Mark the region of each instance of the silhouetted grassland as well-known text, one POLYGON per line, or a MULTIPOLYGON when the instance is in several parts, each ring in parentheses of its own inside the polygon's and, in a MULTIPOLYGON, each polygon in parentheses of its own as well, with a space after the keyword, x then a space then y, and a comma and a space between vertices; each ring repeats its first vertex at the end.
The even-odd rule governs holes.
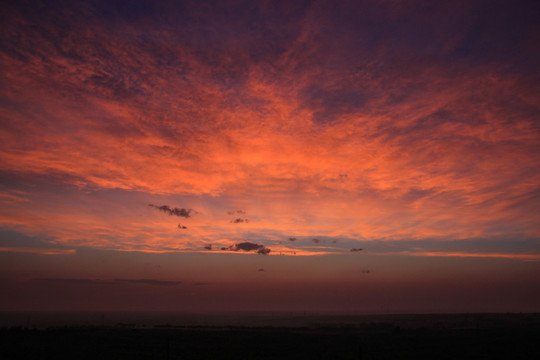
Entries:
POLYGON ((315 323, 311 326, 301 327, 189 327, 161 325, 151 329, 132 328, 132 324, 120 324, 115 327, 67 327, 38 330, 21 328, 7 328, 0 330, 0 358, 5 359, 365 359, 540 359, 540 316, 533 314, 520 315, 443 315, 397 316, 395 322, 391 322, 388 316, 376 321, 342 325, 329 319, 325 325, 315 323))

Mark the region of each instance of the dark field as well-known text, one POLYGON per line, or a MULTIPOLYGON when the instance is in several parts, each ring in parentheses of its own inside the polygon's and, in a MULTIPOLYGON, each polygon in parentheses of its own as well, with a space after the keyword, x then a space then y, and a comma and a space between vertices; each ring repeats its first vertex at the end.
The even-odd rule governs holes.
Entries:
POLYGON ((95 326, 59 327, 43 329, 31 329, 23 327, 5 328, 0 330, 0 358, 5 359, 540 359, 540 316, 536 314, 491 314, 468 315, 407 315, 385 316, 321 316, 309 318, 313 321, 306 326, 264 326, 260 327, 156 325, 152 328, 141 328, 134 324, 121 323, 114 326, 95 326))

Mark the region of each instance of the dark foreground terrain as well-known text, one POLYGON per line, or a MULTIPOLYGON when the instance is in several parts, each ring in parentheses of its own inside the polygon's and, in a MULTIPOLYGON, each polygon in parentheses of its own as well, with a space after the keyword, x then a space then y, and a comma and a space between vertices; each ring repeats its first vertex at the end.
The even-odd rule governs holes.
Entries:
POLYGON ((278 327, 200 326, 158 325, 152 328, 138 328, 133 324, 119 324, 105 327, 101 326, 61 327, 44 329, 6 328, 0 330, 0 358, 5 359, 540 359, 540 316, 535 314, 517 315, 485 315, 474 317, 468 315, 397 317, 391 322, 389 317, 350 322, 319 321, 303 327, 278 327))

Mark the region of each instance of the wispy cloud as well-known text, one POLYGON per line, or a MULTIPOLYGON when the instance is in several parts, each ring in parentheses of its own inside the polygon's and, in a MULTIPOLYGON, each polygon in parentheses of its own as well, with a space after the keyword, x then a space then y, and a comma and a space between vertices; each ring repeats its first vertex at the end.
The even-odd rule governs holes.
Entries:
POLYGON ((0 203, 9 204, 24 202, 28 202, 32 201, 25 196, 25 195, 29 195, 23 192, 17 191, 13 191, 9 192, 3 192, 5 193, 0 192, 0 203))

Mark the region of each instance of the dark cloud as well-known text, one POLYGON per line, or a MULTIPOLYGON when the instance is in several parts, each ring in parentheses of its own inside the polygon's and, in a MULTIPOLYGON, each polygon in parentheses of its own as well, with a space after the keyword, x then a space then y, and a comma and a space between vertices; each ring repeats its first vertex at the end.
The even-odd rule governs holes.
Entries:
POLYGON ((178 228, 181 229, 187 229, 187 227, 180 224, 178 224, 178 228))
POLYGON ((297 240, 296 237, 289 237, 288 240, 291 241, 296 241, 297 240))
POLYGON ((238 218, 234 220, 231 220, 231 223, 236 223, 234 224, 243 223, 248 223, 249 221, 248 219, 238 218))
POLYGON ((226 248, 221 248, 221 250, 236 251, 245 251, 247 252, 251 251, 255 251, 258 253, 256 254, 266 255, 270 253, 271 251, 270 249, 263 245, 253 243, 249 242, 241 242, 243 243, 238 243, 226 248))
POLYGON ((196 282, 191 284, 194 286, 205 286, 210 285, 210 283, 206 282, 196 282))
POLYGON ((171 215, 188 218, 191 217, 191 213, 193 212, 193 209, 177 208, 176 207, 172 208, 167 205, 158 206, 153 204, 149 204, 148 207, 153 207, 169 215, 171 215))
POLYGON ((317 244, 318 243, 320 242, 320 239, 314 238, 313 237, 312 241, 317 244))
POLYGON ((350 249, 350 252, 358 252, 363 251, 363 248, 354 248, 350 249))
POLYGON ((181 281, 165 281, 150 279, 114 279, 115 282, 127 283, 131 283, 148 285, 169 286, 173 286, 178 285, 182 283, 181 281))
POLYGON ((268 255, 271 251, 270 249, 266 247, 263 247, 258 250, 257 249, 257 254, 266 255, 268 255))
POLYGON ((259 268, 258 270, 259 272, 263 272, 266 270, 263 268, 259 268))
POLYGON ((205 245, 204 248, 204 249, 208 250, 212 250, 212 246, 210 243, 209 245, 205 245))
POLYGON ((234 250, 239 250, 248 251, 257 250, 263 247, 263 245, 247 242, 243 242, 234 245, 234 250))
POLYGON ((360 271, 364 274, 369 274, 371 271, 368 269, 364 269, 360 271))
POLYGON ((238 214, 242 215, 246 214, 246 212, 242 210, 233 210, 231 211, 227 211, 227 214, 232 215, 238 214))

